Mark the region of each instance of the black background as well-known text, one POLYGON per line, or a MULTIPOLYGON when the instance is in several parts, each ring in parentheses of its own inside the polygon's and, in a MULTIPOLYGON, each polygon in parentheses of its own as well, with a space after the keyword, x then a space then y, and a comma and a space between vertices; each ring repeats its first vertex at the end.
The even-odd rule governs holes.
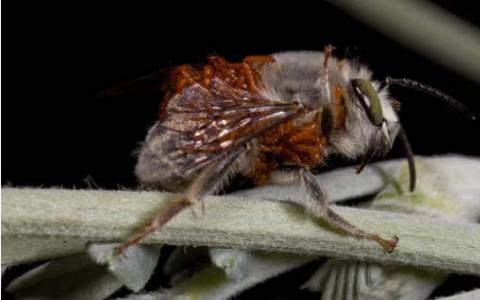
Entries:
MULTIPOLYGON (((160 98, 138 96, 118 97, 99 97, 99 91, 121 81, 139 77, 172 65, 203 62, 208 54, 217 54, 233 60, 252 54, 264 54, 288 50, 322 50, 325 44, 331 43, 336 46, 340 55, 358 59, 368 64, 379 79, 389 76, 417 79, 440 89, 460 100, 480 115, 479 86, 417 54, 358 22, 333 6, 323 3, 273 4, 260 7, 259 3, 229 2, 222 4, 206 2, 197 6, 191 3, 156 1, 154 6, 132 1, 128 4, 70 1, 55 3, 45 1, 25 3, 15 1, 3 10, 3 33, 2 170, 2 185, 21 186, 57 186, 82 188, 94 184, 102 188, 116 189, 121 185, 132 189, 136 185, 133 170, 135 159, 133 153, 156 117, 160 98)), ((395 88, 392 93, 403 103, 401 117, 415 152, 426 155, 454 152, 480 156, 479 125, 469 121, 437 100, 421 93, 395 88)), ((475 24, 480 24, 473 1, 461 5, 448 1, 436 1, 440 5, 475 24)), ((394 150, 389 157, 401 155, 400 151, 394 150)))
MULTIPOLYGON (((127 4, 88 4, 68 1, 68 3, 32 2, 27 5, 15 2, 16 7, 5 8, 3 63, 4 71, 2 114, 2 184, 41 186, 87 187, 85 180, 88 176, 99 186, 105 188, 134 187, 136 183, 132 172, 135 161, 133 153, 156 117, 160 98, 133 96, 128 97, 102 98, 97 95, 103 89, 124 80, 136 78, 175 64, 202 62, 208 54, 218 54, 234 60, 250 54, 265 54, 286 50, 322 50, 327 42, 337 46, 339 54, 367 63, 380 79, 386 76, 414 78, 434 86, 456 97, 478 114, 480 113, 479 86, 455 74, 390 40, 353 19, 336 8, 324 3, 294 6, 283 4, 261 7, 250 4, 204 4, 200 6, 184 3, 147 5, 135 2, 127 4)), ((480 156, 478 123, 470 122, 438 100, 423 94, 396 88, 393 93, 404 103, 401 117, 416 153, 425 155, 455 152, 480 156)), ((446 8, 478 24, 473 7, 460 7, 445 1, 446 8)))

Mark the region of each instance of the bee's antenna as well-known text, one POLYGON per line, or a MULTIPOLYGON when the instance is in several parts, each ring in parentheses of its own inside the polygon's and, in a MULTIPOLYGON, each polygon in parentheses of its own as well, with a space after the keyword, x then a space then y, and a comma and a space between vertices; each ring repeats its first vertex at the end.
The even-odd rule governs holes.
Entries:
MULTIPOLYGON (((404 152, 408 162, 409 174, 409 189, 411 193, 415 190, 416 182, 416 170, 414 156, 410 143, 406 134, 402 126, 400 125, 398 134, 401 142, 404 149, 404 152)), ((357 167, 356 172, 358 174, 362 172, 364 168, 370 161, 373 157, 375 151, 373 145, 370 145, 363 157, 361 161, 359 166, 357 167)))
POLYGON ((410 178, 410 191, 413 192, 415 188, 416 184, 416 170, 414 156, 410 143, 406 134, 402 126, 400 126, 399 131, 399 137, 401 142, 404 149, 405 155, 407 159, 408 163, 410 178))
POLYGON ((470 120, 475 121, 476 117, 466 106, 457 100, 443 92, 428 85, 421 83, 417 81, 405 78, 394 78, 388 77, 384 80, 386 85, 397 85, 414 89, 428 93, 439 98, 449 105, 457 110, 470 120))

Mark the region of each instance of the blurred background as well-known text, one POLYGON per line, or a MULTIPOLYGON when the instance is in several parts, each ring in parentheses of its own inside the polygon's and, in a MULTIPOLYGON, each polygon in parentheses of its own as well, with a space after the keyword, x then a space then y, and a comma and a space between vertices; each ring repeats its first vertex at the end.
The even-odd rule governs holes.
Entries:
MULTIPOLYGON (((95 187, 113 189, 121 187, 134 188, 136 183, 133 173, 135 161, 134 151, 143 139, 148 128, 156 120, 160 97, 144 94, 114 97, 99 97, 101 90, 123 81, 140 77, 173 65, 204 62, 207 55, 216 54, 231 60, 240 60, 244 56, 290 50, 323 50, 324 44, 336 45, 336 55, 365 62, 374 72, 375 78, 406 77, 424 82, 451 95, 465 104, 476 114, 480 115, 480 74, 475 71, 480 62, 475 55, 480 54, 478 29, 480 18, 474 2, 433 1, 434 7, 422 12, 421 7, 404 2, 403 10, 393 7, 397 14, 392 16, 379 3, 390 3, 403 1, 372 1, 364 8, 348 1, 309 3, 279 3, 268 5, 230 1, 219 4, 212 2, 191 3, 175 1, 156 1, 154 5, 133 1, 125 4, 100 2, 70 1, 59 3, 33 2, 10 2, 4 10, 2 133, 2 185, 77 188, 95 187), (434 30, 425 33, 429 40, 420 35, 428 26, 418 21, 418 12, 435 21, 434 30), (438 8, 445 10, 450 16, 427 16, 438 8), (459 31, 447 32, 452 20, 461 26, 459 31), (410 26, 411 35, 402 29, 402 24, 410 26)), ((437 99, 415 91, 392 87, 392 94, 402 102, 401 118, 415 153, 425 155, 448 153, 460 153, 480 156, 479 123, 469 121, 437 99)), ((480 286, 477 279, 470 277, 458 277, 452 286, 465 282, 465 287, 480 286)), ((388 157, 399 157, 402 153, 398 144, 388 157)))

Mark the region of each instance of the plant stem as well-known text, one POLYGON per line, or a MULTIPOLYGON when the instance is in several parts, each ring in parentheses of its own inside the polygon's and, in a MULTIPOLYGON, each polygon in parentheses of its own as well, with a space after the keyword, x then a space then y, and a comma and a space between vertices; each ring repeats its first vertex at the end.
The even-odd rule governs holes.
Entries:
MULTIPOLYGON (((403 264, 456 272, 480 274, 480 225, 461 223, 419 216, 343 207, 333 208, 354 224, 388 236, 397 235, 400 239, 397 249, 390 255, 375 243, 356 239, 334 232, 324 224, 307 217, 301 209, 288 203, 232 197, 211 196, 206 198, 206 215, 194 217, 190 209, 183 211, 160 231, 153 234, 145 242, 180 245, 209 246, 326 256, 379 262, 385 264, 403 264)), ((66 252, 84 251, 83 247, 86 243, 104 241, 121 242, 154 211, 166 203, 168 194, 153 192, 8 188, 3 188, 2 193, 2 263, 10 263, 59 256, 63 246, 66 252), (32 242, 28 243, 29 239, 42 240, 52 239, 52 243, 47 247, 32 242), (19 237, 28 248, 13 242, 19 237), (44 252, 53 248, 57 249, 55 253, 44 252)), ((200 206, 193 206, 199 216, 200 206)))

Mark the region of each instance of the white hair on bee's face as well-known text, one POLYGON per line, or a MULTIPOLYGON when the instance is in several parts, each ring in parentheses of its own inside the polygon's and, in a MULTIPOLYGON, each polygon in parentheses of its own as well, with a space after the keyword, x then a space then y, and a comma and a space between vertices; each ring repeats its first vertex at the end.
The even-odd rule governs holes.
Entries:
POLYGON ((383 156, 389 151, 398 133, 400 123, 397 115, 392 105, 393 100, 390 96, 387 89, 380 89, 380 83, 371 80, 371 73, 366 71, 366 67, 363 66, 359 68, 349 68, 345 78, 351 78, 348 82, 354 79, 362 79, 370 82, 377 95, 383 116, 384 123, 382 124, 385 128, 376 125, 369 119, 365 110, 361 105, 357 96, 350 85, 346 86, 347 94, 346 101, 350 102, 346 106, 347 112, 346 117, 345 128, 333 132, 330 138, 331 147, 327 147, 327 151, 345 156, 349 158, 354 159, 365 154, 368 150, 373 155, 383 156))

